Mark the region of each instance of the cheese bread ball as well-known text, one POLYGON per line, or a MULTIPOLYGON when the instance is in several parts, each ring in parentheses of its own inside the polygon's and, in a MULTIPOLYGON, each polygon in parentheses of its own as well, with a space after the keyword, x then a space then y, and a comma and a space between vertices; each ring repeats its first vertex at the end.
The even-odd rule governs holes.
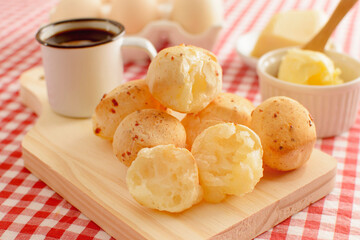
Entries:
POLYGON ((147 85, 143 79, 141 80, 134 80, 123 84, 114 89, 107 94, 105 94, 96 108, 92 119, 93 121, 93 130, 96 135, 106 139, 112 140, 116 129, 121 121, 129 114, 137 110, 146 109, 150 108, 155 109, 166 110, 150 93, 147 85))
POLYGON ((274 169, 282 171, 287 171, 295 169, 301 166, 309 159, 316 141, 316 132, 314 123, 307 109, 298 102, 287 97, 272 97, 261 103, 252 113, 251 127, 260 137, 264 151, 264 155, 263 160, 265 164, 274 169))
POLYGON ((250 126, 251 117, 251 113, 255 108, 251 102, 245 98, 231 93, 220 93, 208 106, 199 112, 195 113, 191 113, 186 115, 182 122, 185 128, 187 136, 187 146, 191 148, 194 140, 202 131, 209 127, 219 123, 225 122, 229 122, 250 126))
POLYGON ((204 49, 192 46, 181 45, 163 49, 152 61, 148 69, 146 80, 149 87, 150 91, 157 100, 165 106, 182 113, 198 112, 208 105, 221 91, 222 83, 222 70, 214 54, 204 49))
POLYGON ((204 191, 204 200, 214 203, 221 202, 228 195, 235 195, 239 196, 252 191, 263 175, 262 160, 263 151, 259 137, 250 129, 243 125, 231 123, 220 123, 204 130, 195 140, 191 150, 195 158, 199 168, 200 184, 204 191))
POLYGON ((143 110, 135 111, 124 118, 119 125, 115 132, 112 145, 113 147, 113 151, 117 158, 123 162, 126 166, 130 166, 131 162, 136 158, 138 152, 145 147, 151 147, 159 145, 172 144, 179 147, 185 147, 186 143, 186 133, 184 128, 178 119, 161 110, 153 109, 145 109, 143 110))
POLYGON ((138 203, 146 207, 162 211, 175 212, 181 212, 202 200, 202 190, 199 183, 198 169, 194 158, 188 150, 183 148, 178 148, 171 144, 169 145, 161 145, 151 148, 144 148, 139 152, 137 157, 127 171, 126 182, 130 193, 138 203))

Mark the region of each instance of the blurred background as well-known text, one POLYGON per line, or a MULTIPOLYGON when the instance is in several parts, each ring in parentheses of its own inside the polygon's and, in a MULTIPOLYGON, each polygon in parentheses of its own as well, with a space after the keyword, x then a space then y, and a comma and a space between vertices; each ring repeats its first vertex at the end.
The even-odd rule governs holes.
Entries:
MULTIPOLYGON (((95 239, 112 239, 103 230, 27 170, 24 166, 21 156, 21 142, 25 134, 33 127, 38 117, 32 111, 21 103, 19 95, 20 84, 18 80, 22 72, 42 64, 40 48, 34 37, 39 27, 52 21, 68 18, 81 13, 81 17, 105 16, 122 21, 127 29, 127 34, 148 37, 159 50, 164 47, 181 42, 205 46, 216 54, 223 69, 223 90, 245 97, 257 105, 261 102, 257 73, 238 53, 236 46, 240 38, 247 33, 262 31, 273 15, 278 12, 294 9, 316 9, 330 15, 338 3, 338 0, 206 0, 179 0, 170 1, 162 0, 19 0, 0 0, 0 177, 0 239, 95 239), (191 8, 186 4, 192 2, 191 8), (190 19, 190 15, 198 20, 190 19)), ((337 180, 333 192, 329 195, 256 238, 259 239, 335 239, 358 239, 360 235, 360 177, 359 153, 360 145, 360 118, 359 112, 355 125, 347 132, 335 137, 317 140, 316 147, 338 159, 337 180)), ((357 4, 342 21, 333 34, 332 40, 338 49, 360 60, 360 4, 357 4)), ((147 72, 148 60, 134 61, 133 54, 129 54, 124 73, 125 81, 143 78, 147 72)))

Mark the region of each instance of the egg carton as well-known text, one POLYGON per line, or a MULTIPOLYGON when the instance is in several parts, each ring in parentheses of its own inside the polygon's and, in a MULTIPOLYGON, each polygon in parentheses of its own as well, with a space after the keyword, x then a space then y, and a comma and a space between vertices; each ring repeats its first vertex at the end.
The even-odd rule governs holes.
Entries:
MULTIPOLYGON (((221 14, 221 19, 219 22, 215 23, 202 33, 194 34, 188 32, 178 23, 169 19, 171 8, 170 4, 163 4, 160 8, 160 13, 162 16, 159 20, 155 20, 150 22, 139 32, 135 34, 125 34, 125 36, 134 36, 146 38, 153 44, 158 51, 166 45, 171 46, 182 44, 197 46, 212 51, 220 35, 223 25, 223 14, 221 14)), ((148 55, 143 51, 137 48, 126 47, 122 49, 123 59, 125 63, 133 61, 137 62, 142 61, 148 61, 148 55)), ((108 18, 111 6, 104 3, 101 10, 101 17, 108 18)))
MULTIPOLYGON (((200 47, 207 49, 211 51, 217 41, 220 32, 222 28, 222 24, 214 25, 204 32, 200 34, 191 34, 185 31, 178 23, 165 20, 158 20, 150 23, 146 25, 142 31, 136 34, 130 36, 136 36, 145 38, 152 42, 156 49, 159 50, 164 46, 164 42, 167 42, 170 46, 182 44, 192 45, 200 47)), ((123 48, 122 50, 124 62, 135 61, 142 61, 148 59, 147 54, 140 50, 136 48, 123 48)))

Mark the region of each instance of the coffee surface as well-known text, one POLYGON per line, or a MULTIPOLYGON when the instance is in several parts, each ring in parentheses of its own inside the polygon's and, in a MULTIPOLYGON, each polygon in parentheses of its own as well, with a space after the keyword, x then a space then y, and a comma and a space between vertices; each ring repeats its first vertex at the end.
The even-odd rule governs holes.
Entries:
POLYGON ((60 32, 56 34, 45 40, 47 44, 63 46, 86 46, 95 44, 108 41, 112 39, 115 35, 115 33, 101 29, 97 29, 89 28, 87 29, 76 29, 60 32))

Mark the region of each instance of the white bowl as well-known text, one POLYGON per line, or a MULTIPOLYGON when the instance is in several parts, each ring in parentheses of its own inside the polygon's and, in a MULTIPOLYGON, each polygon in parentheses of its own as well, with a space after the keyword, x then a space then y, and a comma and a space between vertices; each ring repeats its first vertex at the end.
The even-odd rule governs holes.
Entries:
POLYGON ((255 69, 258 61, 258 58, 255 57, 251 55, 251 53, 254 48, 260 34, 260 32, 249 32, 239 36, 239 37, 236 43, 236 48, 237 52, 241 58, 244 63, 251 68, 255 69))
POLYGON ((335 136, 349 129, 354 123, 357 116, 360 99, 360 62, 357 60, 345 54, 333 51, 326 51, 326 55, 332 59, 337 67, 341 69, 342 73, 340 76, 345 82, 339 85, 323 86, 303 85, 286 82, 278 79, 277 75, 281 60, 284 55, 289 48, 283 48, 267 53, 259 59, 257 66, 257 71, 259 78, 260 92, 263 100, 273 96, 286 96, 297 100, 307 108, 313 117, 316 127, 318 138, 335 136))

